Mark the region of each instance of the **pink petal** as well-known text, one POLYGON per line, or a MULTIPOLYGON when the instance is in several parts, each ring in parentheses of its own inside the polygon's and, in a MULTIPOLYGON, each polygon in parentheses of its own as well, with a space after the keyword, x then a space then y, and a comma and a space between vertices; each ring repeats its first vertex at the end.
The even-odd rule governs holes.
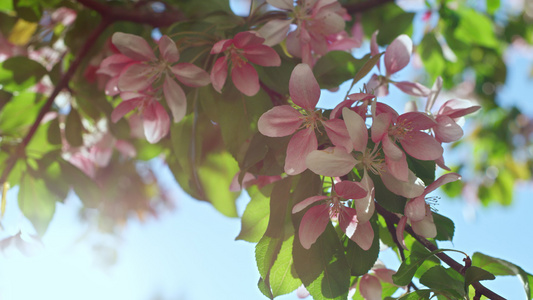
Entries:
POLYGON ((410 134, 409 138, 404 139, 400 140, 400 142, 406 152, 413 157, 420 160, 435 160, 441 157, 443 153, 443 149, 440 143, 431 136, 423 132, 415 131, 410 134))
POLYGON ((318 101, 320 97, 320 88, 317 82, 309 65, 305 64, 298 64, 292 72, 289 83, 289 90, 291 98, 293 102, 301 107, 310 111, 314 110, 318 101))
POLYGON ((140 61, 155 61, 156 58, 150 46, 145 39, 139 36, 120 32, 115 32, 112 37, 112 42, 117 48, 121 53, 135 60, 140 61))
POLYGON ((422 195, 408 201, 405 207, 404 214, 409 220, 414 221, 418 221, 422 220, 425 216, 426 210, 426 203, 424 198, 424 194, 422 194, 422 195))
POLYGON ((377 269, 373 269, 374 272, 377 277, 382 281, 392 284, 394 284, 394 282, 392 278, 392 275, 396 274, 396 271, 394 270, 384 268, 381 268, 377 269))
POLYGON ((344 199, 357 199, 365 197, 368 193, 367 192, 358 182, 348 181, 342 181, 334 185, 334 189, 336 194, 344 199))
POLYGON ((365 168, 363 177, 360 183, 368 192, 364 197, 356 198, 355 201, 355 208, 357 212, 358 216, 358 220, 363 223, 369 221, 374 213, 375 209, 374 196, 375 194, 374 189, 374 185, 365 168))
POLYGON ((163 91, 167 105, 168 105, 172 113, 174 122, 176 123, 182 120, 186 113, 187 107, 187 101, 185 93, 182 89, 170 76, 166 76, 163 86, 163 91))
POLYGON ((379 279, 374 276, 367 274, 365 274, 361 279, 359 285, 360 292, 362 296, 363 296, 365 300, 381 300, 382 298, 382 287, 380 282, 379 279))
POLYGON ((292 107, 288 105, 280 105, 282 106, 277 106, 264 113, 258 120, 258 129, 263 135, 271 137, 281 137, 289 135, 293 133, 301 126, 302 122, 302 114, 292 107))
POLYGON ((373 124, 372 122, 371 133, 372 140, 375 144, 376 143, 382 140, 386 135, 390 126, 392 118, 392 115, 387 113, 381 113, 383 114, 378 114, 374 119, 373 124))
POLYGON ((117 75, 129 64, 134 63, 139 63, 133 60, 127 56, 120 54, 114 54, 104 59, 101 63, 97 72, 99 74, 105 74, 113 77, 117 75))
POLYGON ((353 168, 357 162, 353 156, 342 148, 335 147, 324 150, 313 151, 306 157, 306 164, 309 169, 315 173, 324 176, 339 177, 348 174, 353 168))
POLYGON ((110 78, 105 87, 105 94, 109 96, 114 96, 119 94, 120 92, 118 85, 119 77, 110 78))
POLYGON ((356 213, 355 209, 347 207, 342 207, 339 218, 338 217, 339 225, 339 226, 346 235, 348 238, 353 239, 355 234, 358 227, 358 222, 356 213))
POLYGON ((407 181, 408 179, 408 166, 405 154, 402 151, 402 156, 401 158, 397 160, 393 160, 390 156, 385 156, 385 160, 388 172, 397 179, 401 181, 407 181))
POLYGON ((261 36, 265 38, 264 45, 268 46, 272 46, 276 45, 280 43, 285 39, 290 28, 290 24, 292 23, 292 19, 286 20, 275 19, 268 22, 263 26, 258 31, 261 36))
POLYGON ((435 120, 430 116, 424 113, 418 112, 408 112, 401 115, 397 118, 397 123, 406 128, 414 130, 426 130, 431 128, 435 126, 436 124, 435 120))
POLYGON ((447 173, 438 178, 425 189, 424 196, 428 194, 436 189, 441 186, 450 182, 455 182, 453 181, 461 180, 461 176, 459 174, 455 173, 447 173))
POLYGON ((403 92, 410 95, 418 97, 426 97, 430 95, 431 91, 430 89, 423 85, 417 82, 401 81, 402 82, 398 82, 392 83, 397 87, 403 92))
POLYGON ((159 50, 162 57, 166 62, 173 63, 178 61, 180 57, 179 52, 176 45, 174 41, 164 34, 160 39, 158 43, 159 47, 159 50))
POLYGON ((432 238, 436 237, 437 233, 436 227, 434 223, 433 217, 430 209, 429 206, 426 206, 426 216, 420 221, 412 221, 411 224, 411 228, 412 226, 414 232, 426 238, 432 238))
POLYGON ((154 67, 147 64, 140 63, 131 65, 121 73, 119 78, 118 85, 120 91, 142 91, 149 87, 156 79, 157 72, 154 67))
POLYGON ((343 120, 337 119, 328 120, 323 122, 322 123, 325 129, 327 135, 331 141, 335 146, 342 147, 347 151, 345 152, 351 152, 353 147, 345 124, 343 120))
POLYGON ((463 135, 463 131, 461 127, 451 118, 447 116, 443 115, 444 116, 437 116, 437 125, 433 129, 435 136, 436 140, 442 143, 447 143, 454 142, 460 139, 463 135))
POLYGON ((313 128, 308 128, 310 129, 298 131, 291 139, 287 147, 287 157, 286 155, 284 170, 289 175, 296 175, 301 173, 307 169, 306 162, 306 158, 308 154, 312 151, 317 149, 318 145, 315 133, 313 128))
POLYGON ((364 250, 369 250, 372 245, 374 237, 374 232, 370 222, 366 221, 368 222, 359 222, 356 233, 350 238, 355 242, 364 250))
POLYGON ((137 154, 135 147, 130 143, 124 140, 117 140, 115 144, 115 147, 123 156, 131 158, 135 157, 137 154))
POLYGON ((406 216, 403 216, 398 223, 396 230, 396 235, 397 239, 401 246, 405 249, 407 249, 404 238, 404 231, 408 220, 406 216))
MULTIPOLYGON (((379 54, 379 47, 377 43, 377 35, 379 32, 380 31, 376 31, 372 34, 370 48, 371 52, 371 56, 375 56, 375 55, 379 54)), ((378 68, 379 70, 379 65, 378 68)))
POLYGON ((246 172, 243 177, 242 182, 242 187, 240 182, 239 184, 239 178, 240 172, 241 171, 237 172, 233 178, 231 183, 230 184, 229 190, 233 192, 237 192, 241 190, 244 186, 245 188, 247 184, 248 183, 255 180, 256 179, 254 175, 250 173, 246 172))
POLYGON ((324 231, 326 227, 330 221, 329 212, 329 207, 325 205, 318 205, 312 207, 306 212, 301 221, 299 228, 299 238, 302 245, 305 249, 310 249, 311 245, 315 243, 317 239, 324 231))
POLYGON ((481 107, 477 105, 473 105, 471 101, 458 99, 453 99, 446 101, 443 105, 439 110, 437 115, 446 115, 453 119, 461 117, 474 112, 480 109, 481 107))
POLYGON ((387 76, 391 75, 399 71, 405 67, 409 63, 413 47, 411 39, 407 35, 403 34, 395 39, 387 48, 386 52, 384 56, 385 67, 387 72, 387 76))
POLYGON ((368 140, 368 130, 366 126, 365 122, 361 116, 351 110, 347 108, 343 108, 342 112, 344 121, 346 123, 346 127, 352 143, 353 148, 355 151, 364 152, 366 151, 368 140))
POLYGON ((168 134, 170 126, 170 119, 168 114, 162 105, 158 102, 154 100, 150 104, 146 106, 143 112, 143 124, 145 136, 148 142, 152 144, 156 143, 162 138, 168 134))
POLYGON ((260 36, 257 32, 253 31, 243 31, 245 32, 240 32, 235 35, 233 39, 234 43, 234 45, 238 48, 242 49, 247 48, 251 46, 262 45, 264 41, 264 38, 260 36))
POLYGON ((310 205, 318 201, 324 200, 329 198, 326 196, 314 196, 307 198, 293 206, 292 212, 293 214, 297 213, 301 211, 310 205))
POLYGON ((129 100, 127 101, 123 101, 116 107, 114 109, 111 114, 111 119, 113 123, 115 123, 125 115, 136 108, 139 104, 139 101, 133 100, 129 100))
POLYGON ((382 140, 383 150, 384 150, 385 156, 392 160, 397 161, 405 159, 405 155, 404 153, 393 140, 389 136, 385 136, 382 140))
POLYGON ((424 182, 419 178, 411 171, 409 169, 408 174, 408 181, 401 181, 397 179, 389 173, 382 173, 381 178, 383 182, 387 189, 396 194, 408 198, 414 198, 419 196, 423 194, 425 186, 424 182))
POLYGON ((245 58, 246 58, 251 62, 258 65, 265 66, 280 66, 281 62, 280 57, 276 51, 270 47, 265 45, 259 45, 251 47, 247 47, 244 53, 245 58))
POLYGON ((258 92, 260 88, 258 75, 256 71, 253 66, 247 63, 245 63, 240 66, 233 65, 231 72, 231 76, 234 84, 237 88, 240 91, 244 94, 248 96, 253 96, 258 92))
POLYGON ((233 39, 227 39, 223 40, 216 42, 210 52, 210 54, 217 54, 225 51, 229 46, 233 44, 233 39))
POLYGON ((193 87, 199 87, 207 85, 211 82, 209 75, 206 71, 200 68, 193 64, 189 63, 180 63, 171 67, 172 73, 176 76, 179 81, 188 86, 193 87))
POLYGON ((299 286, 296 292, 296 294, 298 298, 303 299, 309 296, 310 294, 307 290, 303 284, 300 286, 299 286))
POLYGON ((367 90, 374 94, 377 97, 384 97, 388 95, 389 93, 388 82, 387 78, 373 74, 371 78, 369 80, 367 84, 367 90))
POLYGON ((225 83, 227 77, 228 69, 227 63, 226 61, 226 57, 222 57, 218 58, 213 67, 211 71, 210 78, 213 87, 216 91, 220 93, 225 83))

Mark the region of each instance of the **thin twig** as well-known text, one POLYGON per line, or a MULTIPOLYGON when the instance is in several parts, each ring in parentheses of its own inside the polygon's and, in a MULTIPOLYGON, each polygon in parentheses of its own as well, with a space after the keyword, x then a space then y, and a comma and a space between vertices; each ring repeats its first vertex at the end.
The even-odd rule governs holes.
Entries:
MULTIPOLYGON (((435 254, 435 255, 449 266, 461 274, 464 275, 465 270, 464 266, 456 261, 445 253, 442 252, 435 254)), ((505 299, 491 290, 487 288, 478 282, 474 282, 472 285, 476 291, 476 292, 489 298, 495 300, 505 300, 505 299)), ((438 250, 438 247, 433 244, 428 240, 420 236, 414 232, 411 226, 407 225, 405 230, 419 242, 426 247, 429 251, 433 251, 438 250)), ((377 203, 376 202, 375 207, 377 212, 382 215, 385 219, 397 224, 400 220, 398 216, 388 211, 377 203)))

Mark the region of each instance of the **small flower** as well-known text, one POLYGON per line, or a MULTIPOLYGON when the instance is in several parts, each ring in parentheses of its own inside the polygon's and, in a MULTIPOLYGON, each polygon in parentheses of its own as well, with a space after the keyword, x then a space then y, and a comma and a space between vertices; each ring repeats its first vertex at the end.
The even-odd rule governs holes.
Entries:
POLYGON ((260 37, 255 31, 247 31, 236 34, 234 38, 222 40, 216 43, 211 50, 211 54, 218 54, 224 52, 224 56, 217 59, 211 72, 211 80, 214 88, 220 93, 227 79, 228 65, 228 60, 231 64, 231 74, 232 80, 239 91, 248 96, 253 96, 260 90, 258 74, 250 62, 262 66, 279 66, 281 63, 281 59, 275 50, 264 44, 264 38, 260 37))
POLYGON ((258 121, 258 129, 263 135, 271 137, 282 137, 295 133, 289 142, 287 149, 287 155, 285 161, 285 172, 290 175, 295 175, 300 173, 307 169, 305 160, 308 154, 312 151, 317 149, 318 143, 315 132, 319 124, 323 125, 328 136, 333 144, 341 146, 351 150, 351 144, 344 124, 340 119, 326 120, 322 117, 321 111, 315 109, 320 96, 320 88, 314 76, 310 67, 306 64, 298 64, 292 72, 289 84, 289 91, 292 101, 303 109, 298 110, 289 105, 276 106, 262 115, 258 121))
POLYGON ((300 202, 293 207, 292 213, 298 213, 310 205, 323 200, 324 204, 316 205, 307 210, 302 219, 299 228, 299 238, 302 245, 305 249, 310 249, 311 245, 315 243, 318 237, 322 234, 330 220, 337 222, 344 233, 366 251, 371 247, 374 235, 371 225, 368 221, 364 222, 360 222, 357 218, 357 214, 355 209, 345 206, 344 203, 347 199, 353 199, 364 198, 368 193, 358 182, 342 181, 334 185, 331 197, 323 196, 316 196, 310 197, 300 202))
POLYGON ((427 238, 433 238, 437 235, 436 227, 433 221, 433 218, 430 206, 425 202, 425 196, 439 187, 447 183, 462 179, 460 175, 456 173, 447 173, 436 180, 425 188, 424 192, 419 196, 412 199, 407 202, 404 211, 404 215, 398 224, 396 231, 397 238, 403 247, 407 249, 405 245, 403 232, 407 223, 410 222, 411 226, 416 233, 427 238))

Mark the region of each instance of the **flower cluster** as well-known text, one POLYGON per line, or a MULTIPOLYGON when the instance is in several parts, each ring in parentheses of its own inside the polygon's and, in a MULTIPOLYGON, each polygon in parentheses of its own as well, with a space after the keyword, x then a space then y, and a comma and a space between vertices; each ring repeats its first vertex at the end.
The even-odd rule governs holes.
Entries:
POLYGON ((187 102, 185 93, 177 81, 187 86, 194 87, 204 86, 211 83, 207 72, 191 63, 177 63, 181 57, 174 41, 167 36, 163 36, 158 40, 159 59, 146 40, 139 36, 118 32, 113 35, 112 42, 119 52, 103 60, 100 66, 99 73, 108 75, 110 79, 106 86, 106 93, 111 96, 120 94, 123 101, 114 109, 111 117, 113 122, 117 121, 130 111, 137 109, 142 117, 145 137, 151 143, 156 143, 169 132, 170 120, 167 112, 159 100, 164 97, 175 122, 179 122, 185 115, 187 102))
POLYGON ((440 78, 432 89, 420 94, 414 93, 412 88, 404 89, 408 84, 412 87, 421 86, 417 83, 396 83, 389 80, 390 76, 407 65, 412 45, 408 36, 403 35, 391 42, 384 57, 386 72, 385 83, 392 82, 410 95, 429 96, 426 112, 411 111, 400 114, 389 106, 377 101, 375 95, 364 93, 351 94, 333 109, 327 120, 316 106, 320 95, 320 89, 310 67, 306 64, 300 64, 294 69, 289 82, 289 92, 294 105, 276 106, 262 115, 258 123, 259 132, 272 138, 293 135, 287 147, 285 162, 285 174, 296 175, 308 169, 319 175, 333 177, 332 182, 331 196, 319 195, 308 198, 296 204, 291 212, 296 213, 307 209, 299 226, 299 238, 304 248, 310 248, 326 227, 330 220, 337 222, 342 230, 363 249, 369 249, 372 243, 373 231, 369 221, 374 213, 374 181, 378 180, 391 192, 408 200, 397 231, 398 240, 403 241, 403 230, 408 221, 419 235, 429 238, 435 237, 436 231, 430 207, 425 200, 426 195, 443 184, 460 179, 457 173, 446 174, 427 186, 410 167, 410 161, 431 161, 445 169, 442 143, 455 141, 462 136, 462 131, 456 122, 459 118, 480 108, 455 99, 447 101, 435 115, 429 113, 442 84, 440 78), (328 138, 316 139, 324 130, 328 138), (346 180, 352 177, 354 181, 346 180))

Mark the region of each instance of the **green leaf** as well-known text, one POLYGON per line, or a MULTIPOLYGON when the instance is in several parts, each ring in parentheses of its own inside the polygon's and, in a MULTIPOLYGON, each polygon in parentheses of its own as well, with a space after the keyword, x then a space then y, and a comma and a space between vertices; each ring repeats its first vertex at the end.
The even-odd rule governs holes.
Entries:
POLYGON ((425 260, 440 252, 446 251, 446 249, 438 249, 431 252, 424 253, 412 252, 409 257, 407 257, 405 261, 403 261, 398 270, 397 273, 392 276, 395 284, 401 286, 405 286, 410 283, 418 268, 423 264, 425 260))
POLYGON ((500 0, 486 0, 487 13, 488 13, 492 15, 499 9, 500 5, 501 5, 500 0))
POLYGON ((496 48, 499 44, 494 33, 494 26, 492 22, 488 17, 473 9, 462 8, 464 9, 457 10, 457 12, 460 17, 459 25, 454 32, 454 37, 467 43, 472 43, 491 48, 496 48))
POLYGON ((0 11, 6 12, 8 13, 12 11, 13 9, 13 4, 12 0, 8 0, 4 1, 1 1, 0 4, 0 11))
POLYGON ((475 252, 472 257, 472 265, 479 267, 497 276, 502 275, 518 275, 522 283, 523 283, 525 292, 528 299, 533 299, 533 291, 531 287, 533 286, 533 275, 524 271, 521 267, 507 261, 489 256, 478 252, 475 252))
POLYGON ((273 299, 270 288, 267 286, 263 278, 261 277, 258 282, 258 287, 259 289, 264 295, 270 299, 273 299))
POLYGON ((392 18, 388 19, 384 22, 380 22, 379 30, 379 34, 377 36, 377 43, 382 46, 389 44, 397 37, 402 34, 407 33, 412 29, 413 23, 414 13, 408 13, 404 12, 397 15, 392 18))
POLYGON ((20 56, 16 56, 8 59, 3 62, 0 67, 0 84, 4 90, 11 92, 20 92, 36 84, 48 71, 39 63, 26 57, 20 56))
POLYGON ((435 238, 436 240, 447 241, 452 241, 454 234, 455 227, 454 222, 450 219, 437 213, 433 213, 433 219, 437 229, 437 235, 435 238))
POLYGON ((375 66, 379 61, 381 57, 385 52, 383 52, 376 55, 370 57, 369 55, 365 56, 360 60, 365 61, 361 68, 358 70, 353 79, 351 86, 352 87, 369 73, 375 66))
POLYGON ((357 70, 359 70, 364 61, 356 59, 349 53, 342 51, 330 51, 319 59, 316 63, 313 69, 313 72, 319 84, 322 89, 328 89, 337 87, 344 82, 350 79, 354 78, 357 70))
POLYGON ((20 187, 18 195, 18 201, 19 207, 24 216, 29 219, 40 236, 44 235, 49 224, 52 219, 55 212, 55 206, 57 202, 62 200, 54 194, 49 191, 45 183, 42 179, 34 178, 28 173, 23 175, 20 183, 20 187))
POLYGON ((209 154, 202 165, 198 169, 198 176, 202 186, 206 199, 220 212, 226 216, 231 217, 238 217, 235 204, 238 193, 229 191, 229 187, 231 183, 233 176, 237 173, 239 169, 237 164, 233 157, 227 152, 220 153, 209 154))
POLYGON ((350 267, 352 276, 360 276, 366 274, 373 266, 378 258, 380 246, 379 239, 379 227, 375 221, 371 221, 372 227, 374 231, 374 237, 372 245, 369 249, 365 251, 358 245, 350 239, 347 239, 347 247, 346 258, 350 267))
POLYGON ((72 108, 67 116, 65 126, 65 135, 66 139, 70 146, 75 147, 81 147, 83 144, 83 127, 80 115, 76 109, 72 108))
POLYGON ((420 290, 409 293, 397 299, 400 300, 428 300, 430 299, 431 291, 426 289, 424 290, 420 290))
POLYGON ((255 187, 248 188, 248 193, 251 199, 246 208, 242 216, 241 221, 242 224, 240 233, 236 238, 236 240, 245 240, 249 242, 258 242, 264 234, 267 228, 270 214, 270 201, 269 197, 264 195, 260 190, 255 187))
POLYGON ((60 128, 59 120, 60 119, 56 118, 52 120, 51 120, 48 128, 47 137, 47 141, 51 144, 57 145, 61 145, 62 144, 60 128))
POLYGON ((426 70, 431 76, 431 81, 434 81, 438 76, 442 74, 445 67, 445 62, 441 46, 435 37, 434 33, 428 32, 423 38, 417 49, 418 54, 419 52, 423 63, 426 70))
POLYGON ((495 276, 491 273, 485 270, 475 266, 471 266, 466 270, 465 275, 465 291, 467 291, 469 285, 473 283, 478 282, 484 280, 494 280, 495 276))
POLYGON ((294 268, 292 251, 294 239, 294 235, 293 235, 283 242, 280 251, 270 271, 270 286, 274 297, 290 293, 299 287, 302 283, 297 274, 294 268))
POLYGON ((433 267, 424 273, 420 278, 420 283, 434 290, 449 293, 458 299, 463 297, 465 293, 464 286, 464 282, 462 277, 459 273, 452 269, 446 269, 439 265, 433 267), (460 280, 457 278, 461 278, 460 280))
POLYGON ((284 233, 285 223, 287 213, 290 213, 290 209, 289 205, 291 182, 292 177, 288 177, 276 182, 275 181, 270 200, 270 215, 267 229, 265 235, 272 237, 282 237, 284 233))
POLYGON ((99 186, 88 176, 82 171, 78 168, 68 162, 63 160, 59 160, 60 165, 64 180, 71 186, 76 194, 81 200, 85 207, 93 208, 97 207, 100 203, 102 199, 102 195, 99 186))
POLYGON ((0 131, 4 136, 7 132, 11 135, 20 136, 24 135, 31 125, 32 125, 45 101, 38 101, 39 98, 37 94, 29 92, 23 92, 14 97, 0 110, 0 131))
POLYGON ((325 230, 308 251, 302 247, 299 239, 295 237, 293 249, 294 264, 297 273, 309 292, 315 300, 324 299, 346 299, 350 282, 350 271, 344 254, 344 250, 332 225, 328 224, 325 230))

